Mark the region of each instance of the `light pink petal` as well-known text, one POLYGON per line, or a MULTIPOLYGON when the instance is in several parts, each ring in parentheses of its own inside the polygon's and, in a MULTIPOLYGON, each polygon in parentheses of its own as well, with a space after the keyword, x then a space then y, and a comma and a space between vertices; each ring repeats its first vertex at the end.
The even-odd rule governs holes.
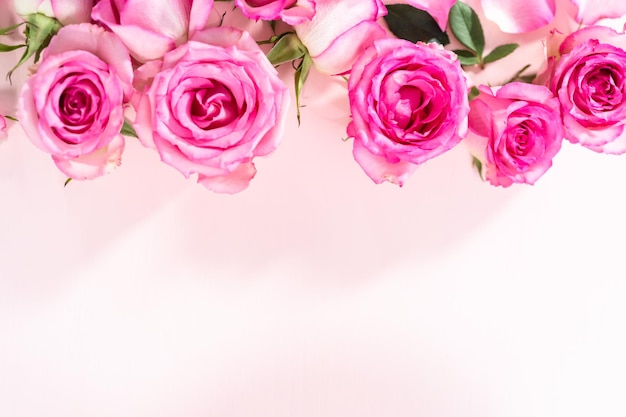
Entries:
POLYGON ((529 32, 547 25, 554 19, 556 9, 555 0, 481 0, 482 7, 486 18, 496 23, 503 32, 510 33, 524 33, 529 32))
POLYGON ((281 19, 286 23, 290 25, 295 25, 303 23, 307 21, 311 20, 315 13, 316 8, 316 4, 314 0, 298 0, 295 6, 284 10, 281 14, 281 19))
POLYGON ((83 50, 92 53, 105 62, 113 67, 123 86, 125 97, 129 98, 132 92, 132 88, 133 72, 131 60, 127 49, 118 37, 98 26, 85 23, 86 24, 71 25, 63 27, 52 39, 49 45, 43 52, 43 59, 53 55, 58 55, 64 52, 69 51, 83 50))
POLYGON ((383 29, 377 25, 376 21, 386 14, 386 9, 380 0, 317 0, 316 5, 316 12, 311 20, 295 26, 296 33, 307 48, 314 61, 316 68, 322 72, 330 74, 344 73, 350 70, 355 58, 376 39, 386 35, 383 29))
POLYGON ((194 0, 191 7, 189 26, 189 35, 190 37, 197 31, 204 29, 206 26, 213 8, 214 0, 194 0))
POLYGON ((377 23, 373 22, 364 21, 350 29, 332 42, 325 51, 318 55, 312 56, 316 67, 320 72, 333 75, 345 73, 349 71, 352 65, 363 51, 373 44, 375 40, 384 38, 388 35, 383 28, 377 23))
POLYGON ((250 182, 254 177, 256 173, 256 168, 252 162, 240 164, 235 170, 225 175, 208 177, 208 176, 199 175, 198 182, 210 190, 216 192, 221 193, 234 194, 242 191, 248 187, 250 182))
POLYGON ((559 53, 563 55, 568 53, 574 49, 577 46, 589 40, 596 40, 601 43, 609 44, 617 47, 626 50, 626 36, 622 33, 617 32, 611 28, 603 26, 590 26, 578 30, 566 37, 562 42, 559 48, 559 53))
POLYGON ((397 185, 402 186, 406 180, 418 167, 418 165, 401 160, 394 163, 390 162, 383 156, 373 154, 366 148, 362 144, 360 140, 355 138, 353 148, 353 156, 356 161, 364 171, 375 183, 380 184, 387 181, 397 185))
POLYGON ((612 141, 604 145, 600 146, 588 146, 586 147, 596 152, 610 154, 618 155, 626 153, 626 130, 623 130, 621 135, 612 141))
POLYGON ((626 2, 622 0, 570 0, 578 8, 578 12, 576 17, 577 21, 586 24, 592 24, 601 19, 606 18, 618 18, 626 15, 626 2))
POLYGON ((121 164, 121 158, 124 147, 124 139, 121 135, 117 135, 108 145, 89 154, 70 159, 65 159, 60 157, 52 156, 55 163, 60 170, 69 177, 74 179, 81 180, 93 179, 111 172, 121 164))
POLYGON ((54 15, 63 25, 66 25, 80 23, 86 23, 90 22, 90 15, 93 4, 93 0, 50 0, 54 15))

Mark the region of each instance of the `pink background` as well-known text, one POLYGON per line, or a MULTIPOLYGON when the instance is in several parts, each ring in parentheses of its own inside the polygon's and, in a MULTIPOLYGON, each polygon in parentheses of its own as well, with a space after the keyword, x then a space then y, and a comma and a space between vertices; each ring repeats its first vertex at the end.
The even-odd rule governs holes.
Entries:
MULTIPOLYGON (((283 145, 272 156, 257 161, 258 173, 248 190, 233 196, 214 194, 183 177, 134 140, 128 140, 123 164, 115 173, 91 182, 72 182, 67 186, 49 157, 37 150, 14 124, 0 154, 0 417, 67 417, 266 416, 271 417, 418 416, 440 417, 619 416, 626 415, 626 302, 626 276, 624 262, 626 157, 600 155, 566 142, 552 169, 533 187, 496 188, 482 182, 473 170, 464 144, 422 166, 403 187, 373 184, 351 157, 351 142, 343 140, 349 115, 344 83, 313 74, 303 96, 302 125, 298 128, 293 108, 283 145)), ((507 77, 540 53, 543 30, 525 37, 529 45, 483 75, 488 79, 507 77)), ((0 76, 0 113, 13 114, 18 90, 25 77, 25 69, 16 75, 12 87, 0 76)), ((519 38, 501 35, 487 22, 489 47, 519 38)), ((17 54, 0 55, 0 75, 17 61, 17 54)), ((6 0, 1 0, 0 23, 4 26, 12 20, 6 0)))

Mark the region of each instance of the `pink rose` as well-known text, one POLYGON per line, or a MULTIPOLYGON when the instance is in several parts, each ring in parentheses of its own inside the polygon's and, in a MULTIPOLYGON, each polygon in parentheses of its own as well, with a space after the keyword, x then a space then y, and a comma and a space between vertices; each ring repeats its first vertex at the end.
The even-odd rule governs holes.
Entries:
POLYGON ((620 154, 626 152, 626 35, 606 27, 592 26, 578 30, 566 37, 561 43, 557 53, 549 58, 549 68, 547 72, 547 85, 559 99, 566 138, 573 143, 578 143, 597 152, 620 154))
POLYGON ((483 174, 492 185, 508 187, 514 183, 534 184, 552 165, 552 159, 560 150, 564 131, 558 121, 560 117, 558 101, 546 87, 517 82, 513 82, 502 87, 494 94, 488 86, 481 86, 479 95, 470 102, 469 125, 471 131, 466 140, 472 152, 483 164, 483 174))
POLYGON ((275 20, 283 20, 286 24, 295 25, 310 20, 313 16, 315 12, 315 0, 235 0, 236 6, 240 8, 243 14, 250 19, 275 20))
POLYGON ((252 161, 254 157, 269 154, 277 147, 282 137, 289 98, 288 90, 278 77, 277 73, 262 51, 248 33, 232 28, 220 27, 198 32, 191 41, 166 54, 161 65, 154 61, 139 69, 140 77, 153 80, 138 101, 135 128, 143 144, 156 149, 163 161, 180 171, 187 178, 194 173, 198 173, 198 182, 215 192, 236 193, 246 188, 256 171, 252 161))
POLYGON ((1 142, 7 139, 7 123, 5 117, 2 115, 0 115, 0 142, 1 142))
POLYGON ((37 147, 50 154, 59 169, 71 178, 80 179, 91 179, 109 172, 119 164, 124 141, 120 133, 124 120, 123 107, 132 93, 132 68, 128 51, 115 35, 91 24, 63 26, 44 51, 36 73, 28 78, 22 89, 19 102, 18 118, 28 137, 37 147))
POLYGON ((23 17, 33 14, 40 13, 58 20, 64 25, 79 23, 86 23, 90 21, 90 14, 95 0, 14 0, 13 2, 16 13, 23 17))
POLYGON ((327 74, 341 74, 349 72, 352 65, 363 50, 370 46, 377 39, 385 38, 387 34, 377 21, 381 17, 386 15, 387 11, 381 0, 316 0, 316 12, 311 20, 294 26, 298 37, 307 48, 318 71, 327 74))
POLYGON ((398 39, 377 40, 374 45, 365 51, 354 65, 349 80, 349 94, 352 119, 347 130, 349 136, 354 138, 353 154, 355 159, 374 182, 379 183, 386 181, 402 185, 407 177, 422 163, 454 147, 467 132, 467 116, 469 109, 467 94, 467 82, 460 65, 453 54, 445 50, 438 44, 413 43, 398 39))
POLYGON ((213 0, 175 0, 171 1, 139 0, 99 0, 92 10, 92 17, 96 22, 105 26, 118 35, 130 51, 132 56, 140 62, 159 59, 167 52, 184 43, 197 31, 204 29, 206 25, 213 6, 213 0))

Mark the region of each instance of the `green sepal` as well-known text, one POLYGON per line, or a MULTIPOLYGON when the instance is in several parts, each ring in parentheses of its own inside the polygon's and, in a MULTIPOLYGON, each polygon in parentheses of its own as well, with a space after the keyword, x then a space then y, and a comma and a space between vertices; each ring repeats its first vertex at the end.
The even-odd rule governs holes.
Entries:
POLYGON ((8 72, 7 77, 10 81, 13 72, 21 65, 27 61, 30 57, 34 55, 34 63, 38 62, 41 53, 48 45, 53 36, 58 32, 61 27, 60 21, 38 13, 27 16, 25 33, 26 37, 26 50, 17 64, 8 72))
POLYGON ((479 175, 482 181, 485 181, 483 174, 483 164, 479 159, 474 156, 472 156, 472 166, 475 168, 479 175))
POLYGON ((296 108, 297 113, 298 127, 300 124, 300 97, 302 89, 307 78, 313 65, 313 61, 307 51, 303 57, 300 63, 296 69, 294 78, 295 84, 296 108))
POLYGON ((272 64, 272 65, 277 66, 283 63, 290 62, 303 57, 307 53, 307 49, 294 32, 286 34, 279 39, 267 54, 267 57, 272 64))
POLYGON ((519 80, 519 81, 528 83, 532 83, 534 79, 535 79, 537 74, 533 73, 525 75, 521 75, 529 68, 530 68, 530 64, 525 65, 525 66, 515 73, 516 74, 504 83, 502 85, 514 82, 519 80))
POLYGON ((500 45, 495 48, 488 54, 484 57, 483 61, 485 64, 493 62, 503 58, 509 55, 516 50, 519 46, 519 44, 515 43, 506 44, 500 45))
POLYGON ((468 96, 468 100, 472 100, 475 98, 480 94, 480 90, 476 86, 472 86, 469 92, 468 96))
POLYGON ((27 46, 23 44, 17 45, 11 45, 1 44, 0 42, 0 52, 7 52, 15 50, 27 46))
POLYGON ((0 36, 6 35, 8 34, 22 25, 26 23, 22 22, 5 28, 0 29, 0 36))
POLYGON ((448 23, 452 32, 458 41, 463 45, 476 53, 478 57, 482 57, 484 49, 485 43, 483 30, 478 16, 474 10, 469 6, 461 1, 457 1, 450 10, 448 18, 448 23))
POLYGON ((425 11, 406 4, 395 4, 386 6, 388 13, 384 18, 391 32, 398 38, 407 40, 413 43, 420 41, 425 42, 436 42, 445 45, 449 44, 449 36, 443 31, 442 31, 437 23, 429 13, 425 11))
POLYGON ((125 136, 129 136, 131 137, 138 138, 138 136, 135 130, 131 124, 127 121, 125 119, 122 127, 120 133, 121 134, 125 136))

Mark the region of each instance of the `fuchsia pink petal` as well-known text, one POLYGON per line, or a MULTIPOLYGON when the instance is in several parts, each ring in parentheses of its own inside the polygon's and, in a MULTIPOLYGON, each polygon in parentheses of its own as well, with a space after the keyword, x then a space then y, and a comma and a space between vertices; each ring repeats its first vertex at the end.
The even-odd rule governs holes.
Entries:
POLYGON ((510 33, 526 33, 540 28, 552 22, 555 16, 556 7, 555 0, 481 0, 482 7, 486 18, 496 23, 503 32, 510 33))

